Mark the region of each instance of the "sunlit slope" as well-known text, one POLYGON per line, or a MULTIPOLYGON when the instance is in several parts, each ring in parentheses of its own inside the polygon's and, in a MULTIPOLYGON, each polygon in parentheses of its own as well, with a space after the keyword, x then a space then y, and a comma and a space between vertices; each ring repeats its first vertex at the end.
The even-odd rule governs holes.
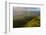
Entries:
POLYGON ((29 21, 28 20, 28 24, 27 22, 25 26, 28 27, 39 27, 40 25, 40 16, 36 16, 34 17, 33 18, 33 19, 29 21))

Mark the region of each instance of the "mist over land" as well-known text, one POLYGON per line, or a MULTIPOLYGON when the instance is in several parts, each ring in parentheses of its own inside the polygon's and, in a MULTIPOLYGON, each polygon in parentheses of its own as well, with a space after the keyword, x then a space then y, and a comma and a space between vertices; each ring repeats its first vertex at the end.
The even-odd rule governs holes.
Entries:
POLYGON ((13 7, 13 28, 20 27, 40 27, 40 8, 32 7, 13 7))
POLYGON ((40 8, 32 7, 14 7, 13 10, 14 21, 16 19, 27 17, 35 16, 39 16, 40 14, 40 8))

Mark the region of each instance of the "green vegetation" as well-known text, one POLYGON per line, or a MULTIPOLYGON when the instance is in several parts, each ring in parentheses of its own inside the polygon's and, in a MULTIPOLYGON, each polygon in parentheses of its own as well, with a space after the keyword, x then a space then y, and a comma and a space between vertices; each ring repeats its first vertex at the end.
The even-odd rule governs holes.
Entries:
MULTIPOLYGON (((40 27, 40 16, 33 16, 32 18, 30 17, 26 17, 22 19, 17 20, 13 20, 13 25, 14 29, 16 27, 40 27)), ((19 18, 19 17, 18 16, 18 18, 19 18)), ((22 18, 22 17, 21 16, 21 18, 22 18)))
POLYGON ((32 17, 33 19, 27 22, 25 26, 30 27, 39 27, 40 25, 40 17, 39 16, 36 16, 32 17))

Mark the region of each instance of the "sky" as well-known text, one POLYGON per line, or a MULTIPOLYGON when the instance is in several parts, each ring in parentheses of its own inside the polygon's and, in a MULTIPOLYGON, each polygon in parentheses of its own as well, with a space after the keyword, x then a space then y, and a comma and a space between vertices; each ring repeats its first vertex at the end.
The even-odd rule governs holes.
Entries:
POLYGON ((25 11, 30 12, 39 12, 40 10, 40 8, 32 7, 14 7, 13 9, 13 13, 14 17, 16 15, 21 15, 25 13, 25 11))

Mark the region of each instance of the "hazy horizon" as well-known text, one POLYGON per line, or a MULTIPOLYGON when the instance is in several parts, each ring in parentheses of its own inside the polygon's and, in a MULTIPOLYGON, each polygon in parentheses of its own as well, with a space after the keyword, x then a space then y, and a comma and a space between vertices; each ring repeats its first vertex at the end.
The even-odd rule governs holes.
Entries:
POLYGON ((32 12, 37 13, 38 12, 39 14, 40 8, 28 7, 14 7, 13 10, 13 16, 18 15, 24 14, 25 12, 30 13, 34 13, 32 12))

